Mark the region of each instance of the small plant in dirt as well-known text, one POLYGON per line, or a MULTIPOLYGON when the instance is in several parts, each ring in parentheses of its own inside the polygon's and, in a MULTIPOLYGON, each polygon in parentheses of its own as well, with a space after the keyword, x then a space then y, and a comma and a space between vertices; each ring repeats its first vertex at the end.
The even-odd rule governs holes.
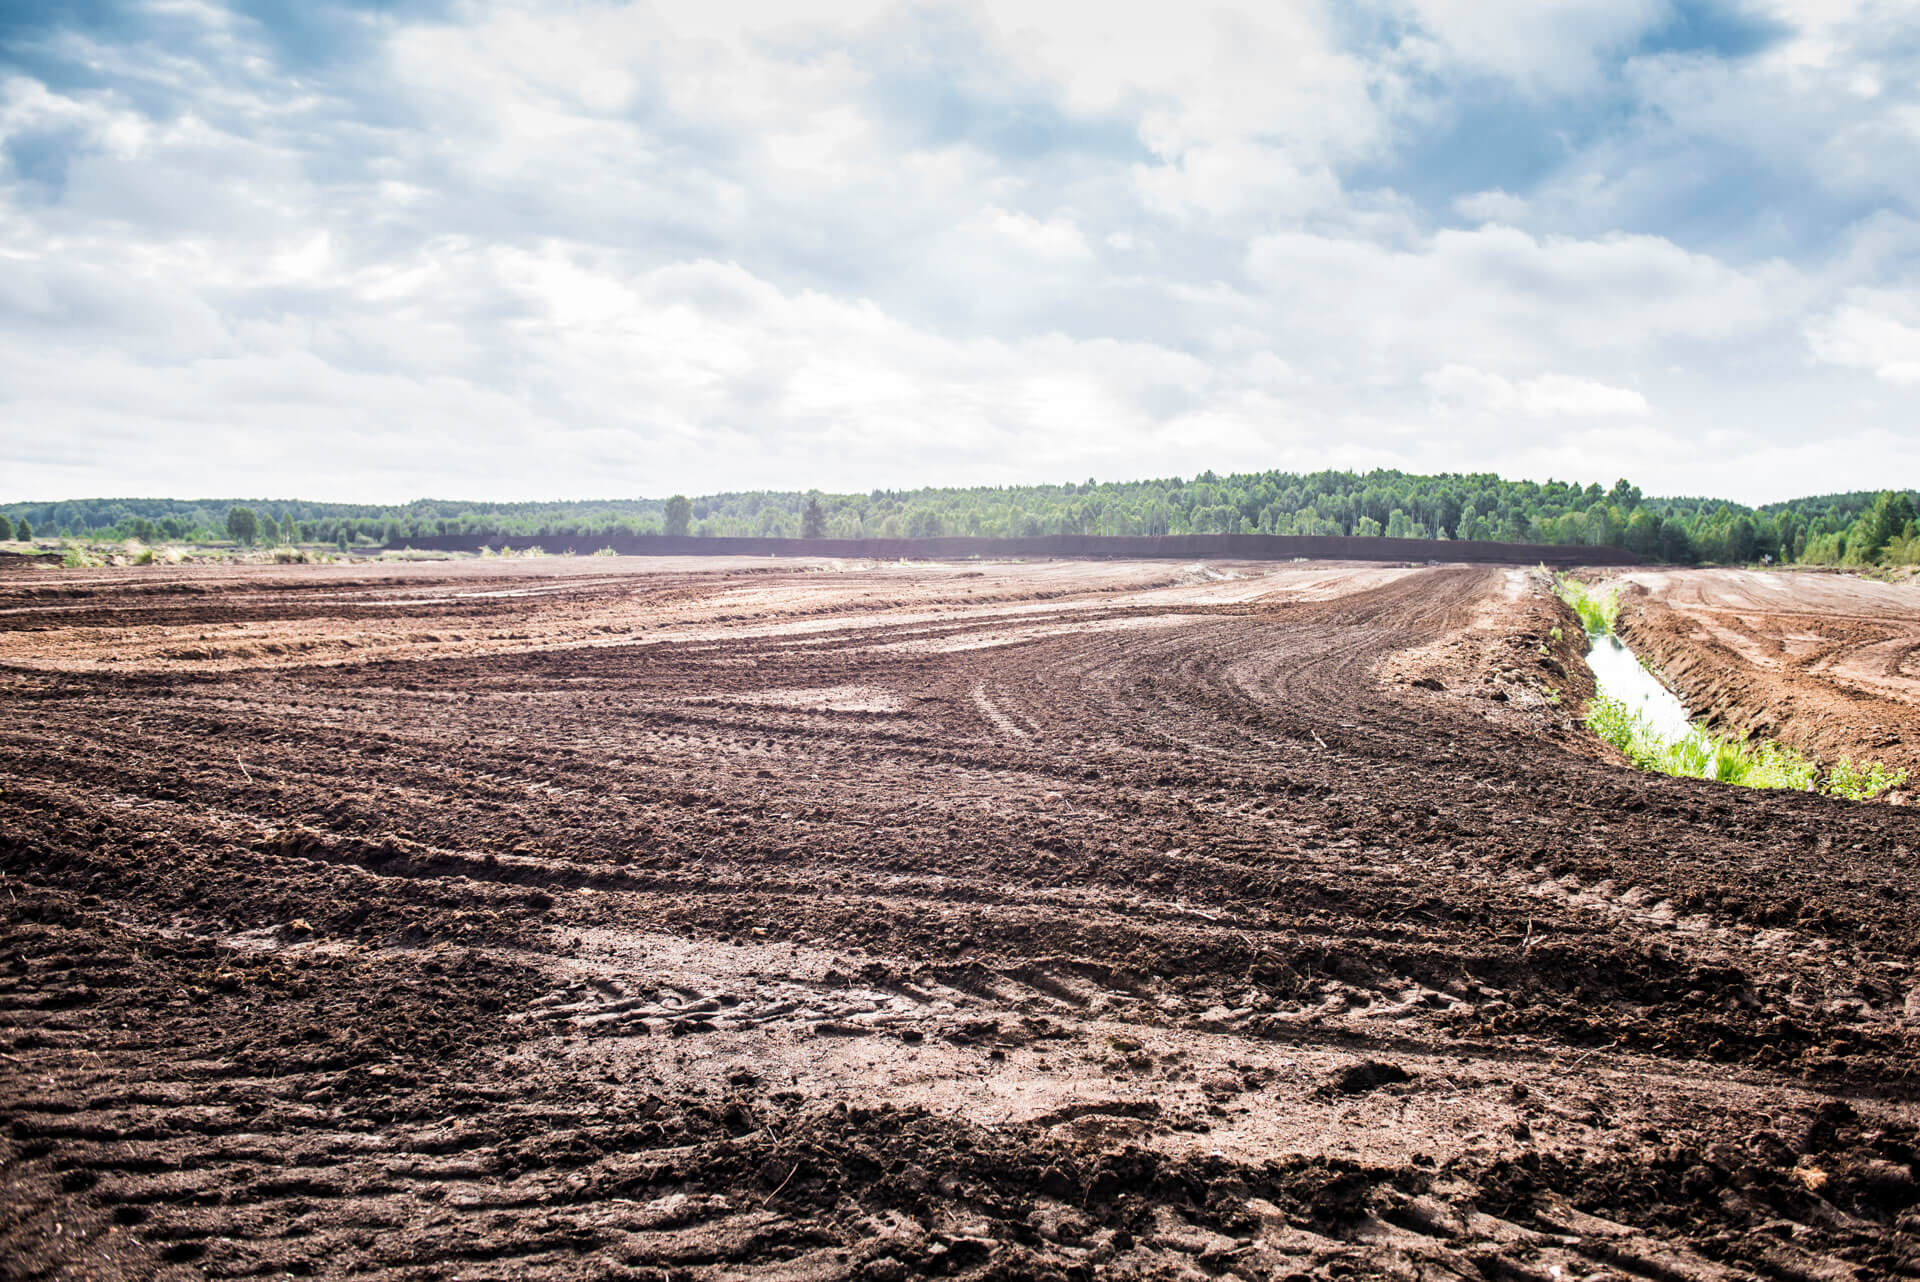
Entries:
POLYGON ((1831 795, 1857 800, 1870 800, 1905 784, 1909 773, 1905 768, 1891 769, 1880 762, 1864 762, 1857 765, 1848 758, 1843 757, 1829 772, 1824 791, 1831 795))
POLYGON ((1556 593, 1575 611, 1588 633, 1596 635, 1613 633, 1618 617, 1618 599, 1616 590, 1592 586, 1566 575, 1557 575, 1554 581, 1556 593))

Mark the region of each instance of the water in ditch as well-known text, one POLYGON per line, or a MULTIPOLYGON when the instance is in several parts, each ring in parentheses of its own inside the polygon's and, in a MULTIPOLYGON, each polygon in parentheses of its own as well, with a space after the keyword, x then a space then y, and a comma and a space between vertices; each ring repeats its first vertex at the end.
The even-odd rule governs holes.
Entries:
POLYGON ((1630 712, 1642 714, 1664 741, 1678 740, 1694 732, 1689 714, 1681 701, 1644 667, 1633 653, 1618 637, 1608 633, 1589 633, 1588 665, 1594 674, 1600 695, 1623 701, 1630 712))

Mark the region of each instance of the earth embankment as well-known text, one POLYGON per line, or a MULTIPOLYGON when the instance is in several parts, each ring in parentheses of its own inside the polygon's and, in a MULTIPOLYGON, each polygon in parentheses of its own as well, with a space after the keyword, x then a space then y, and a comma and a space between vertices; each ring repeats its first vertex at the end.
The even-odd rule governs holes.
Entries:
POLYGON ((1659 671, 1695 715, 1726 732, 1780 740, 1829 763, 1840 758, 1881 761, 1920 777, 1920 582, 1888 583, 1850 575, 1795 571, 1691 570, 1631 572, 1620 577, 1626 587, 1619 629, 1640 656, 1659 671))

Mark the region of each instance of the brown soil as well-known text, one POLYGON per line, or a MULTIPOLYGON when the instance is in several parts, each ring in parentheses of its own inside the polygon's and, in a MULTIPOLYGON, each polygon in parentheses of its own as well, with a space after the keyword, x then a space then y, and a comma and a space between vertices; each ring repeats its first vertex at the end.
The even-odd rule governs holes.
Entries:
POLYGON ((1881 582, 1848 575, 1812 572, 1712 570, 1632 573, 1624 576, 1620 633, 1676 691, 1692 713, 1726 732, 1781 740, 1828 763, 1843 757, 1881 761, 1920 777, 1920 581, 1881 582))
POLYGON ((403 567, 0 572, 0 1274, 37 1277, 722 1278, 1066 1277, 1862 1278, 1920 1274, 1915 1097, 1920 1061, 1920 812, 1638 775, 1597 760, 1569 727, 1571 616, 1525 572, 1477 568, 1104 564, 899 566, 586 560, 403 567))

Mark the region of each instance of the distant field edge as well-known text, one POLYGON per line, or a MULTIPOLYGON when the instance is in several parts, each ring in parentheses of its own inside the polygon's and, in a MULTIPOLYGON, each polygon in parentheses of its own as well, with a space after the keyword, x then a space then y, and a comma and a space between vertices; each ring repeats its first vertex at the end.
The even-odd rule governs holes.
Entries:
POLYGON ((586 555, 605 549, 636 556, 752 556, 938 560, 1044 557, 1070 559, 1221 559, 1283 561, 1295 559, 1543 565, 1558 567, 1643 564, 1633 553, 1613 546, 1556 545, 1372 537, 1211 534, 1150 536, 1045 536, 1004 538, 962 537, 867 539, 635 536, 417 536, 389 546, 389 550, 462 551, 539 549, 548 553, 586 555))

